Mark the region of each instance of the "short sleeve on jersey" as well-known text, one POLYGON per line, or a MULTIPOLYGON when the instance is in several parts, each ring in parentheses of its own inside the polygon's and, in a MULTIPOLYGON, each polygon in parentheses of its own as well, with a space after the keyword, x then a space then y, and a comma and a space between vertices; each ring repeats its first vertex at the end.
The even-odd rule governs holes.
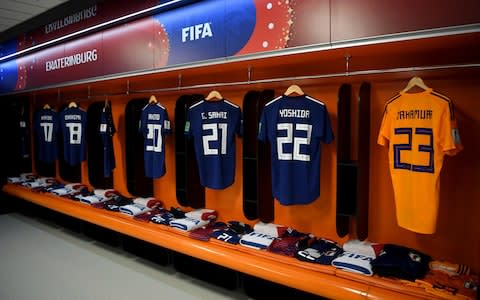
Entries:
POLYGON ((158 103, 154 104, 148 104, 141 110, 140 131, 144 138, 144 161, 145 177, 150 178, 158 178, 163 176, 166 172, 165 165, 165 136, 171 133, 170 122, 166 109, 158 103))
POLYGON ((272 192, 282 205, 305 204, 310 203, 320 196, 320 171, 321 143, 330 143, 334 138, 327 109, 324 103, 307 95, 302 96, 282 96, 275 99, 266 104, 262 113, 258 129, 258 140, 270 142, 272 159, 272 192))
POLYGON ((192 105, 188 110, 187 119, 184 130, 186 135, 193 138, 195 153, 199 170, 200 182, 203 186, 214 189, 223 189, 233 184, 235 176, 236 155, 236 146, 235 137, 242 134, 241 108, 225 99, 218 101, 207 101, 203 100, 192 105))

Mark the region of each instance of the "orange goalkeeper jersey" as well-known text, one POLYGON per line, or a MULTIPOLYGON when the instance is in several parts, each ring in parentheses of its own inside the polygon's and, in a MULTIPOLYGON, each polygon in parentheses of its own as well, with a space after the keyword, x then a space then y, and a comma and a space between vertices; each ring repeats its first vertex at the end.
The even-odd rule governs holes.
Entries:
POLYGON ((386 103, 382 122, 378 138, 378 144, 389 147, 389 167, 394 191, 397 220, 399 226, 418 233, 431 234, 435 232, 439 199, 440 182, 439 177, 445 154, 454 155, 460 151, 462 147, 455 119, 453 103, 449 98, 432 90, 432 88, 419 93, 407 93, 401 92, 386 103))

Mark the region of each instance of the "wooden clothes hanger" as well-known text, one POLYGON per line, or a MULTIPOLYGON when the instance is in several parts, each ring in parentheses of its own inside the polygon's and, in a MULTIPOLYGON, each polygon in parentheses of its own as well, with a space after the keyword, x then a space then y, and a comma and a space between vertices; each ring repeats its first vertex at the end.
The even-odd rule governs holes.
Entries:
POLYGON ((418 87, 424 90, 426 90, 430 89, 424 82, 420 77, 416 76, 412 78, 411 78, 407 85, 401 92, 405 93, 406 92, 415 87, 418 87))
POLYGON ((51 108, 48 103, 44 105, 43 108, 44 109, 50 109, 51 108))
POLYGON ((156 104, 158 103, 157 99, 155 95, 151 95, 148 103, 151 104, 156 104))
POLYGON ((289 96, 295 93, 296 94, 300 96, 305 94, 301 88, 297 85, 293 84, 294 85, 290 85, 287 90, 286 90, 284 94, 285 96, 289 96))
POLYGON ((68 108, 77 108, 78 106, 76 102, 75 101, 71 101, 68 106, 68 108))
POLYGON ((206 100, 208 101, 213 100, 222 100, 223 98, 223 97, 218 91, 214 90, 212 91, 211 91, 205 99, 206 100))

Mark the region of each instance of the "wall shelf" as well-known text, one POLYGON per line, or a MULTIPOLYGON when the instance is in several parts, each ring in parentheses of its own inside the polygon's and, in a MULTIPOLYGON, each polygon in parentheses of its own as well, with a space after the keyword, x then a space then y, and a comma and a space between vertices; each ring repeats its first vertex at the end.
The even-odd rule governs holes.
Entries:
POLYGON ((295 259, 264 251, 250 249, 240 246, 224 244, 217 241, 204 242, 190 238, 184 233, 170 227, 137 221, 128 216, 117 213, 91 207, 84 204, 53 195, 33 192, 27 188, 12 184, 6 184, 3 188, 3 192, 10 195, 75 218, 95 224, 150 243, 247 274, 269 280, 287 286, 325 297, 339 299, 376 299, 380 298, 401 299, 435 299, 434 295, 430 294, 419 288, 408 287, 391 279, 358 275, 335 269, 334 267, 317 265, 299 261, 295 259))

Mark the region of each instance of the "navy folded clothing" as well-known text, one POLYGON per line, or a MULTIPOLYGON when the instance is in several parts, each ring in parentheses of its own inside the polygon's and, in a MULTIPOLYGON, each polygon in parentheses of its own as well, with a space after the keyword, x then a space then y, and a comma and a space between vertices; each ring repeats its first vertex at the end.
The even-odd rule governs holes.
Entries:
POLYGON ((210 237, 214 238, 221 241, 232 244, 239 244, 240 239, 243 236, 237 233, 233 230, 229 228, 226 229, 214 230, 210 233, 210 237))
POLYGON ((170 212, 176 219, 185 218, 185 213, 182 209, 177 207, 178 208, 171 207, 170 210, 170 212))
POLYGON ((132 199, 127 198, 119 195, 115 195, 111 200, 99 204, 105 209, 111 211, 119 212, 120 208, 120 207, 131 204, 133 203, 132 199))
POLYGON ((231 220, 232 221, 228 221, 227 224, 228 228, 238 234, 244 234, 249 233, 253 231, 252 227, 250 225, 239 221, 231 220))
POLYGON ((169 222, 174 219, 174 215, 171 212, 167 211, 168 212, 153 215, 150 219, 151 222, 156 224, 169 225, 169 222))
POLYGON ((402 279, 413 281, 417 279, 423 278, 428 271, 429 267, 430 256, 413 249, 393 244, 386 244, 383 249, 383 253, 371 262, 375 274, 388 277, 390 276, 402 279))
POLYGON ((343 253, 343 248, 335 242, 323 238, 316 240, 307 247, 296 252, 295 257, 300 260, 325 265, 330 265, 334 259, 343 253))

